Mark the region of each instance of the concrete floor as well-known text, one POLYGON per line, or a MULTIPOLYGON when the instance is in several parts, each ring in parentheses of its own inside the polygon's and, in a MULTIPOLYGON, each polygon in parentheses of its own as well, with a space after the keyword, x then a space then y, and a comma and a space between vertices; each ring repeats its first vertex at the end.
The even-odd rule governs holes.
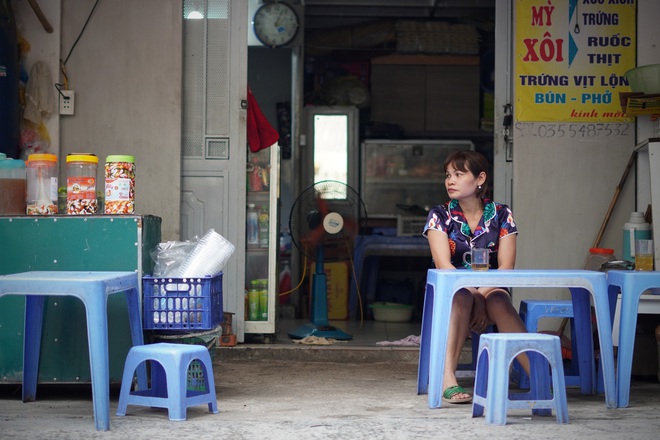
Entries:
MULTIPOLYGON (((552 439, 655 439, 660 429, 660 384, 657 380, 633 381, 629 408, 606 409, 603 396, 582 396, 577 389, 568 388, 569 425, 558 425, 555 418, 532 416, 530 411, 509 411, 507 426, 486 425, 484 418, 471 418, 471 405, 454 405, 429 410, 426 396, 416 394, 417 347, 381 347, 366 341, 378 338, 367 331, 353 342, 322 346, 301 346, 279 336, 273 344, 241 344, 236 347, 215 349, 214 372, 219 414, 209 414, 206 404, 189 408, 185 422, 170 422, 164 409, 130 406, 125 417, 115 417, 119 388, 115 383, 111 389, 111 430, 107 433, 94 431, 90 386, 40 385, 36 402, 21 403, 20 385, 0 385, 0 439, 167 439, 182 438, 198 440, 227 438, 232 439, 423 439, 427 438, 552 439)), ((470 374, 461 377, 462 385, 471 390, 473 383, 470 374)), ((401 335, 411 329, 400 326, 401 335)))

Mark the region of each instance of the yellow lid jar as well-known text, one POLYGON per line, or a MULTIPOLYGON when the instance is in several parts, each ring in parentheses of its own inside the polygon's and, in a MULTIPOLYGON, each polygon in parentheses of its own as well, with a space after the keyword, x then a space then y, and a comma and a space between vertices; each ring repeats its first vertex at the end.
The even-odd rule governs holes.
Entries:
POLYGON ((98 164, 98 157, 93 154, 81 153, 67 154, 66 163, 67 187, 67 214, 72 215, 87 215, 96 214, 98 210, 98 204, 96 194, 96 180, 98 164))

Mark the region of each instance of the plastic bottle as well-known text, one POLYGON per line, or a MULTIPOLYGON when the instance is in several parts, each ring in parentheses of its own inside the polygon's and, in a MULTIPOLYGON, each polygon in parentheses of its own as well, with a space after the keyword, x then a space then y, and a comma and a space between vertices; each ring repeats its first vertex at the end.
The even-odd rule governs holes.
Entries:
POLYGON ((253 321, 259 320, 260 316, 259 309, 259 299, 260 289, 258 280, 252 280, 248 292, 248 320, 253 321))
POLYGON ((248 248, 254 248, 259 247, 259 224, 258 213, 255 208, 255 205, 251 203, 248 205, 247 216, 247 235, 246 239, 248 248))
POLYGON ((24 215, 26 212, 26 166, 24 160, 14 159, 8 159, 4 153, 0 153, 0 215, 24 215))
POLYGON ((67 188, 63 186, 62 186, 58 188, 58 212, 63 214, 66 213, 67 207, 67 188))
POLYGON ((58 214, 57 202, 58 198, 58 178, 57 157, 53 154, 30 154, 26 166, 27 182, 26 211, 27 215, 43 215, 58 214))
POLYGON ((249 320, 249 289, 245 289, 244 292, 244 319, 245 321, 249 320))
POLYGON ((647 239, 651 239, 651 225, 645 221, 643 212, 632 212, 629 221, 623 225, 623 260, 632 261, 634 262, 635 252, 635 240, 647 239))
POLYGON ((85 215, 96 214, 98 211, 98 206, 96 190, 96 181, 98 162, 98 157, 92 154, 81 153, 67 155, 66 162, 67 186, 67 214, 74 215, 85 215))
POLYGON ((263 279, 259 281, 259 320, 264 321, 268 321, 268 285, 267 280, 263 279))
POLYGON ((585 269, 597 271, 601 271, 603 264, 616 260, 613 249, 603 248, 590 248, 585 265, 585 269))
POLYGON ((261 248, 268 248, 269 244, 269 218, 268 207, 267 205, 263 205, 259 213, 259 244, 261 248))
MULTIPOLYGON (((292 287, 291 282, 291 272, 289 262, 285 260, 284 266, 279 275, 279 292, 281 293, 290 292, 292 287)), ((280 297, 280 304, 284 304, 288 303, 289 296, 285 295, 280 297)))

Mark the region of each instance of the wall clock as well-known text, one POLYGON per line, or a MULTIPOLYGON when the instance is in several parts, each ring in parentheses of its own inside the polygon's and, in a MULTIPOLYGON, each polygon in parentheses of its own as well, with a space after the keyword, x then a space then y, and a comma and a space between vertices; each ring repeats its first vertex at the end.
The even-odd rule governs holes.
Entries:
POLYGON ((256 36, 260 42, 267 46, 274 48, 284 46, 292 42, 295 38, 299 30, 300 22, 298 15, 290 4, 278 2, 270 2, 261 6, 255 13, 253 20, 253 29, 256 36))

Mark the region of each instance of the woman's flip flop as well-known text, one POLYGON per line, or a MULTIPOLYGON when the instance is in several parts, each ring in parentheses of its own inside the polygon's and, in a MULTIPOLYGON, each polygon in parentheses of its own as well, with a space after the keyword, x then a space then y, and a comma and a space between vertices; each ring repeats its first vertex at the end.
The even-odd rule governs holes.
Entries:
POLYGON ((469 403, 473 400, 471 396, 458 398, 452 398, 459 394, 467 394, 466 390, 460 385, 454 385, 456 386, 448 387, 444 392, 442 398, 443 402, 453 404, 460 404, 469 403))

